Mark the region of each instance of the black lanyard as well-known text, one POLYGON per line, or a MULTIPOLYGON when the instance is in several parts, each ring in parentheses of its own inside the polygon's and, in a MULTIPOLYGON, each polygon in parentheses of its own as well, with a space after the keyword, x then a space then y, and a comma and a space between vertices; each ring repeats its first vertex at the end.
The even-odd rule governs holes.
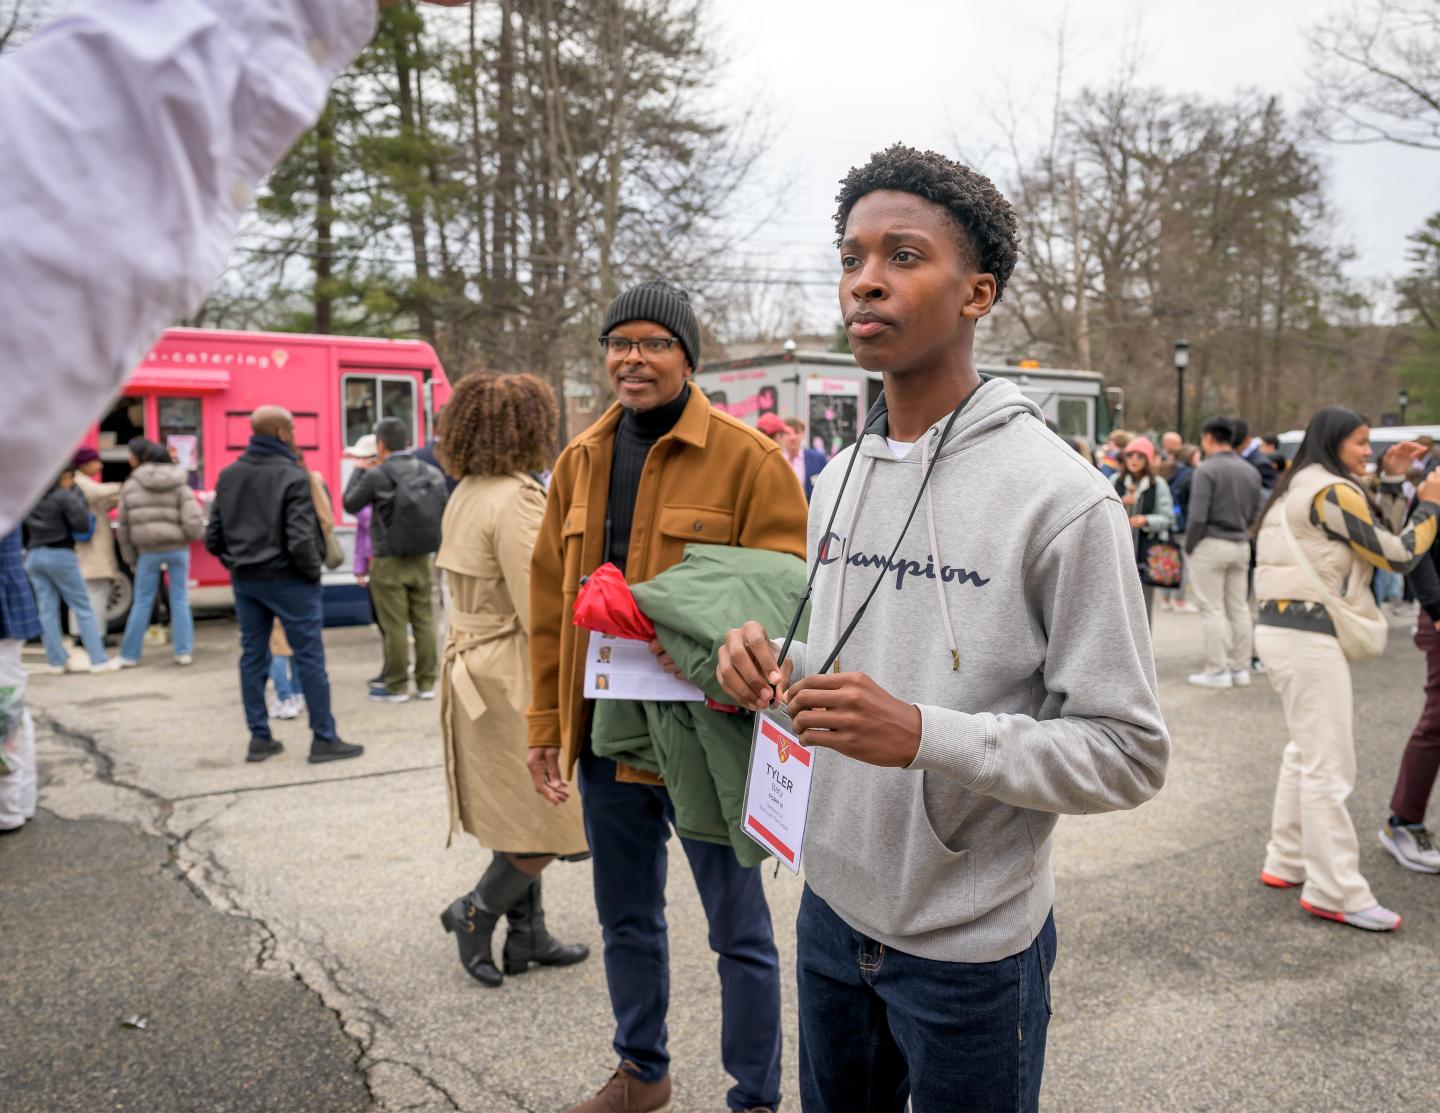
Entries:
MULTIPOLYGON (((879 587, 891 570, 891 566, 917 511, 944 445, 949 438, 957 419, 978 390, 978 385, 952 412, 943 430, 935 453, 926 469, 908 516, 889 556, 869 591, 824 663, 815 673, 823 674, 829 671, 860 622, 879 587)), ((805 590, 796 608, 777 659, 783 663, 788 653, 805 607, 810 602, 814 583, 827 544, 853 468, 865 436, 872 432, 873 419, 861 432, 848 463, 808 579, 805 590)))

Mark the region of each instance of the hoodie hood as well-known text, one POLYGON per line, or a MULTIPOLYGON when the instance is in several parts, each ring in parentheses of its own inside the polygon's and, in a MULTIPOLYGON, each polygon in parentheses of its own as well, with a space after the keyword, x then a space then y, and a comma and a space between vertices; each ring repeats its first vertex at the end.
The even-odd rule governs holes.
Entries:
MULTIPOLYGON (((964 449, 966 445, 986 436, 1023 414, 1029 414, 1044 423, 1043 412, 1009 380, 982 376, 982 383, 962 410, 945 444, 939 451, 942 460, 964 449)), ((888 404, 883 392, 867 414, 859 446, 862 455, 888 460, 894 459, 886 440, 888 436, 888 404)), ((933 449, 949 420, 948 412, 926 432, 933 449)), ((913 453, 897 462, 916 463, 920 457, 913 453)))
POLYGON ((131 478, 149 490, 160 492, 187 485, 188 471, 176 464, 147 463, 139 466, 132 473, 131 478))

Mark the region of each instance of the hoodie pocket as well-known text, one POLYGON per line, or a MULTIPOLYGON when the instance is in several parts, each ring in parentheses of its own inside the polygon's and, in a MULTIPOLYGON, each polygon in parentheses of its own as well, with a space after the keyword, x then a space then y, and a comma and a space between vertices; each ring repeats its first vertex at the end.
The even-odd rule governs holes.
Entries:
POLYGON ((943 842, 930 817, 924 782, 933 775, 926 772, 916 779, 914 805, 910 810, 910 831, 900 867, 894 909, 896 918, 891 930, 896 935, 915 935, 954 927, 974 920, 976 883, 974 853, 968 848, 952 849, 943 842))

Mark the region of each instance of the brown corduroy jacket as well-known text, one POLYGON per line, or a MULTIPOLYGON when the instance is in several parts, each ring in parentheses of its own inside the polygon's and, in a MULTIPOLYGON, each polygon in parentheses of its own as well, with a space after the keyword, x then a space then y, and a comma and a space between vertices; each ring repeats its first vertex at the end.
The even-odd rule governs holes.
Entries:
MULTIPOLYGON (((680 561, 686 544, 698 542, 779 551, 805 558, 807 505, 798 479, 776 444, 758 431, 714 409, 701 391, 692 386, 689 400, 674 429, 659 440, 649 452, 637 495, 626 569, 629 582, 644 582, 680 561)), ((530 650, 532 670, 532 704, 527 714, 529 747, 560 747, 563 775, 572 777, 588 723, 583 690, 587 632, 573 624, 573 606, 581 579, 604 562, 604 531, 614 440, 623 409, 615 402, 596 424, 569 443, 556 463, 532 560, 530 650)))

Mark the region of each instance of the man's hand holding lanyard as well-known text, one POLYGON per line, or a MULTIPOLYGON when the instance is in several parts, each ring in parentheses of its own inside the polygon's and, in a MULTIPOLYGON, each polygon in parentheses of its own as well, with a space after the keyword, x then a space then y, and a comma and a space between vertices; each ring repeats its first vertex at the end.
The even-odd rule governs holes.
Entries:
POLYGON ((729 633, 720 651, 717 675, 723 687, 737 703, 758 714, 777 700, 785 705, 802 745, 827 747, 870 765, 905 768, 914 760, 921 741, 921 714, 916 706, 897 699, 863 672, 821 673, 790 683, 792 661, 777 662, 775 649, 761 623, 751 621, 729 633))

